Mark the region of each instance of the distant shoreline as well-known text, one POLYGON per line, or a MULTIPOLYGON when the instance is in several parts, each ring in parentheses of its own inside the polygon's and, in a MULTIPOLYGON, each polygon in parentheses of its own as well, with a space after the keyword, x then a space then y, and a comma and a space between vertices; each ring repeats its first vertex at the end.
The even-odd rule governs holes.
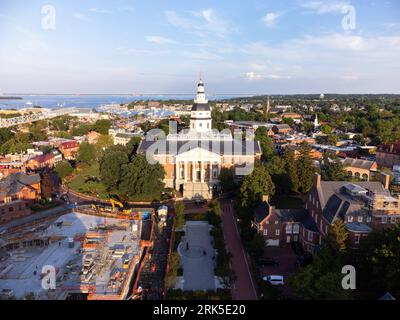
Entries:
POLYGON ((0 100, 20 100, 24 99, 22 97, 8 96, 0 96, 0 100))

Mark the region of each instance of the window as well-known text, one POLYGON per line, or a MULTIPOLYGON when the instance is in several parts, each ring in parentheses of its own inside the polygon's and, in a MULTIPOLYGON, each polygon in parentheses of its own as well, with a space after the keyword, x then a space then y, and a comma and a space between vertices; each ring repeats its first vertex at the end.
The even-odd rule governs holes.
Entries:
POLYGON ((264 222, 267 224, 269 224, 269 221, 264 222))
POLYGON ((313 236, 312 232, 308 231, 308 241, 312 241, 313 240, 313 236))
POLYGON ((268 231, 269 230, 265 229, 263 231, 264 236, 267 236, 268 235, 268 231))
POLYGON ((361 223, 363 222, 363 217, 361 216, 358 217, 358 222, 361 223))
POLYGON ((396 223, 396 217, 391 217, 391 223, 394 224, 396 223))
POLYGON ((275 233, 277 237, 278 236, 280 235, 280 230, 278 229, 277 228, 275 233))
POLYGON ((316 201, 316 206, 317 210, 319 207, 319 203, 320 202, 316 201))
POLYGON ((360 240, 360 236, 361 235, 357 234, 355 236, 355 244, 359 244, 360 240))
POLYGON ((207 123, 207 129, 209 129, 209 123, 207 123))
POLYGON ((348 216, 348 222, 353 222, 353 216, 348 216))
POLYGON ((369 215, 366 219, 367 224, 368 223, 371 222, 371 218, 369 215))
POLYGON ((200 121, 199 126, 200 127, 202 127, 202 123, 200 121))
POLYGON ((382 217, 382 224, 386 224, 387 222, 387 217, 382 217))
POLYGON ((278 224, 278 220, 276 220, 275 223, 276 226, 278 224))
POLYGON ((294 234, 298 234, 299 232, 299 228, 300 230, 299 224, 294 224, 293 227, 293 232, 294 234))
POLYGON ((292 234, 292 224, 288 223, 286 226, 286 234, 292 234))

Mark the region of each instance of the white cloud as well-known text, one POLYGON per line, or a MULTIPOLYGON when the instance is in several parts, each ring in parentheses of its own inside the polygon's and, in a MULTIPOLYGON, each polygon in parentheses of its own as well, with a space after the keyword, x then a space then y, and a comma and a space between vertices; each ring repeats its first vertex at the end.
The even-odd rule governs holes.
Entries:
POLYGON ((308 12, 316 14, 327 14, 331 13, 333 14, 337 13, 341 13, 343 7, 344 7, 350 4, 346 1, 309 1, 301 4, 302 7, 308 10, 308 12))
POLYGON ((87 22, 91 20, 84 14, 79 12, 76 12, 72 14, 73 18, 75 18, 75 19, 87 22))
POLYGON ((89 11, 95 13, 105 14, 109 14, 113 12, 112 11, 107 9, 91 8, 90 7, 89 11))
POLYGON ((261 20, 264 24, 265 26, 270 27, 276 26, 275 25, 276 21, 281 15, 280 13, 270 12, 266 14, 261 20))
POLYGON ((255 80, 269 79, 276 80, 284 79, 288 79, 292 78, 290 76, 286 76, 274 74, 260 74, 253 72, 255 71, 249 71, 251 72, 246 72, 245 77, 246 80, 254 81, 255 80))
POLYGON ((173 40, 165 37, 159 36, 147 36, 146 39, 149 43, 150 42, 162 45, 167 44, 176 44, 176 41, 173 40))
POLYGON ((168 22, 175 27, 184 29, 190 32, 196 33, 202 36, 213 34, 218 36, 223 37, 231 33, 236 32, 236 29, 232 27, 229 23, 217 15, 214 9, 210 8, 197 11, 188 11, 189 15, 182 16, 171 10, 165 11, 165 14, 168 22))

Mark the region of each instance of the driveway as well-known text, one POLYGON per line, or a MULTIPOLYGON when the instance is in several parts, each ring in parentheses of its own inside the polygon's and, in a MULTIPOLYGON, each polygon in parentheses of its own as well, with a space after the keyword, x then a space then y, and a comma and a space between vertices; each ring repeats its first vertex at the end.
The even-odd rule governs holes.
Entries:
POLYGON ((279 266, 270 266, 260 267, 260 272, 261 276, 272 275, 280 275, 284 276, 285 281, 285 285, 281 288, 283 293, 287 296, 291 294, 287 284, 288 277, 293 274, 297 271, 296 259, 297 257, 289 244, 285 244, 277 247, 266 247, 264 251, 264 256, 272 258, 279 262, 279 266))

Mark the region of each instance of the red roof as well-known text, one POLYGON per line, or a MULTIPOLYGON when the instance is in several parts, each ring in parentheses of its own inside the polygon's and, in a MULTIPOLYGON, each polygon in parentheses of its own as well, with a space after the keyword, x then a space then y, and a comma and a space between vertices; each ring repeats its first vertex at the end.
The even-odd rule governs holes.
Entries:
POLYGON ((49 154, 45 154, 37 156, 29 160, 29 161, 33 160, 39 163, 44 163, 54 158, 54 154, 52 153, 47 153, 49 154))
POLYGON ((70 141, 64 142, 62 143, 59 148, 64 149, 75 148, 79 147, 79 143, 77 141, 73 140, 74 141, 70 141))

